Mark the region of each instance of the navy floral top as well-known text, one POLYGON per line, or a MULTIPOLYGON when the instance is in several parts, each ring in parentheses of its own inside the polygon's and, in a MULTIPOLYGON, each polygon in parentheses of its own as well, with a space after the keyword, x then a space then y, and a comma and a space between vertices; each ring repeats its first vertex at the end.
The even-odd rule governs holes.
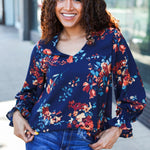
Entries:
POLYGON ((28 73, 22 89, 16 96, 16 105, 11 111, 7 113, 7 117, 11 120, 10 125, 13 126, 12 119, 13 112, 17 109, 19 110, 24 118, 28 120, 32 128, 39 132, 47 132, 55 130, 79 128, 87 130, 87 134, 96 134, 112 126, 120 127, 123 131, 121 137, 132 137, 132 129, 131 122, 135 121, 142 112, 146 104, 146 97, 141 78, 136 65, 129 48, 125 40, 120 31, 114 28, 106 28, 105 30, 98 32, 92 34, 93 42, 87 42, 80 51, 73 56, 62 53, 55 48, 58 41, 58 35, 56 36, 47 44, 42 41, 38 42, 33 49, 30 62, 28 73), (111 118, 112 111, 112 86, 113 84, 117 103, 116 118, 111 118))

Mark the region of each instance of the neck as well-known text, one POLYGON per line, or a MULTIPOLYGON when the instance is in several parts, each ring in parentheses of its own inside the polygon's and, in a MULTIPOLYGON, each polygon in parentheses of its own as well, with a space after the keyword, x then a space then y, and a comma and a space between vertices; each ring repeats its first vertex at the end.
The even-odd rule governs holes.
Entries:
POLYGON ((84 29, 80 26, 72 28, 64 28, 61 34, 61 37, 59 38, 67 40, 71 40, 83 37, 86 37, 86 33, 84 29))

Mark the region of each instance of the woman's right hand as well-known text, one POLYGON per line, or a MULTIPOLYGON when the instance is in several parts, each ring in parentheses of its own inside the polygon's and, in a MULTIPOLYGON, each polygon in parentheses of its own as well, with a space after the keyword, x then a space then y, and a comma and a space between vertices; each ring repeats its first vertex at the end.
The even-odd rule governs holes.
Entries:
POLYGON ((14 112, 13 117, 14 133, 15 135, 23 140, 27 143, 33 140, 34 136, 34 135, 38 135, 39 134, 32 129, 27 121, 27 120, 24 119, 19 111, 18 110, 14 112))

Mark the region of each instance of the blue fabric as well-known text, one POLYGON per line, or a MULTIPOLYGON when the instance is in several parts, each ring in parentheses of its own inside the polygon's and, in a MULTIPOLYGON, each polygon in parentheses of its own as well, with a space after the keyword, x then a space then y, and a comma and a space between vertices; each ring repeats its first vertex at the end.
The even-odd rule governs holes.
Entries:
POLYGON ((38 135, 34 137, 34 140, 26 144, 26 150, 93 150, 87 145, 94 143, 94 138, 91 137, 93 136, 88 136, 86 133, 86 131, 79 128, 77 131, 77 129, 67 130, 63 130, 53 131, 45 133, 41 133, 38 135))
POLYGON ((86 130, 88 135, 89 133, 96 134, 112 126, 120 127, 123 131, 121 137, 132 137, 132 129, 131 122, 136 121, 137 117, 141 114, 146 104, 146 97, 142 81, 136 65, 130 50, 121 32, 113 28, 107 28, 105 30, 91 34, 91 38, 93 42, 87 42, 80 51, 73 56, 59 52, 56 47, 58 40, 58 35, 55 36, 52 41, 46 44, 40 40, 33 49, 26 79, 22 89, 16 96, 17 101, 15 107, 7 115, 11 122, 10 125, 12 125, 12 116, 15 109, 19 110, 24 118, 28 120, 32 128, 41 133, 50 131, 70 128, 71 129, 80 128, 86 130), (112 111, 112 83, 114 87, 117 105, 116 117, 114 119, 111 115, 112 111))

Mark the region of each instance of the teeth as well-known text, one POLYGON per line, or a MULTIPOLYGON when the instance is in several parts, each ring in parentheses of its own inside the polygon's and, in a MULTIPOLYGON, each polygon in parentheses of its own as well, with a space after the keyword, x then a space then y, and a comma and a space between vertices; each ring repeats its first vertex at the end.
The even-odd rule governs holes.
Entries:
POLYGON ((63 16, 68 17, 74 17, 76 15, 74 14, 63 14, 63 16))

